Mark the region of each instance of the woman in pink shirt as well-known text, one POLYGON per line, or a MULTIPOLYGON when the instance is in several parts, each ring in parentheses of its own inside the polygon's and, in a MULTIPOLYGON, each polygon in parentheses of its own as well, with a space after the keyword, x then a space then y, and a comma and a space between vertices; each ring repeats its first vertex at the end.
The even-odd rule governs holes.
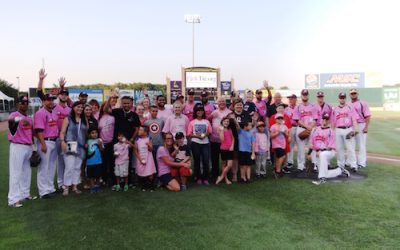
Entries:
POLYGON ((109 102, 105 101, 102 105, 100 109, 99 122, 99 127, 100 139, 103 141, 104 149, 102 152, 103 167, 102 174, 102 180, 110 186, 114 184, 115 178, 114 173, 113 144, 113 139, 115 123, 115 119, 112 115, 112 109, 109 102))
POLYGON ((284 162, 285 162, 286 154, 285 147, 286 149, 286 144, 287 140, 290 144, 289 130, 285 124, 284 123, 283 115, 279 113, 277 113, 275 117, 276 121, 276 123, 275 124, 271 126, 270 130, 271 134, 272 149, 274 153, 275 157, 275 168, 273 172, 273 173, 276 179, 277 178, 282 177, 281 167, 284 162))
POLYGON ((212 129, 211 125, 209 121, 205 119, 205 114, 204 105, 200 104, 196 104, 194 110, 194 119, 189 123, 187 135, 191 140, 192 156, 193 154, 194 162, 195 176, 197 180, 197 184, 209 185, 208 179, 209 163, 210 156, 209 143, 210 145, 208 136, 212 133, 212 129), (202 163, 203 170, 201 175, 200 168, 200 160, 202 163))

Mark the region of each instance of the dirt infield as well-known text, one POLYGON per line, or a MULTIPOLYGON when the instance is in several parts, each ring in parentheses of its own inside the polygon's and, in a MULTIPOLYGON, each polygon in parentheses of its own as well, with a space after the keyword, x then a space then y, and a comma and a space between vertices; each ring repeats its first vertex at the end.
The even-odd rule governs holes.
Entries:
MULTIPOLYGON (((380 163, 391 165, 400 166, 400 157, 395 156, 385 155, 378 154, 368 153, 368 160, 369 162, 380 163)), ((8 127, 8 125, 7 121, 2 121, 4 122, 0 122, 0 132, 2 132, 7 131, 8 127)))

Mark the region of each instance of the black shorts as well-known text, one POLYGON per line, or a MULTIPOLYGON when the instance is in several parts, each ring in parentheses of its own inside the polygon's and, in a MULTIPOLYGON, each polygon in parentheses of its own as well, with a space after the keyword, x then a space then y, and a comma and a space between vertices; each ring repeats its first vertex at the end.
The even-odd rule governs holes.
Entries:
POLYGON ((220 151, 221 155, 221 159, 222 161, 233 160, 234 156, 233 151, 223 150, 220 151))
POLYGON ((254 164, 254 160, 251 159, 251 154, 252 154, 251 152, 247 152, 239 151, 238 155, 239 163, 240 166, 250 166, 254 164))
POLYGON ((274 148, 273 151, 275 152, 275 156, 278 158, 280 158, 286 155, 286 153, 285 149, 279 148, 274 148))
POLYGON ((86 168, 86 174, 87 178, 97 178, 101 177, 102 173, 102 164, 97 164, 99 165, 87 165, 86 168))
POLYGON ((166 186, 167 185, 168 185, 170 181, 174 179, 171 174, 172 173, 166 173, 168 174, 161 175, 159 178, 162 184, 166 186))

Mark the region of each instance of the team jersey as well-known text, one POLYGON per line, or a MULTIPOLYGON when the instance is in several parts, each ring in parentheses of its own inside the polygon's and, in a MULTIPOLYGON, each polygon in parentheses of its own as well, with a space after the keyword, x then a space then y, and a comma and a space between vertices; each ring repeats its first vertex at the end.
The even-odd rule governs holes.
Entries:
POLYGON ((318 126, 313 132, 311 135, 311 141, 312 149, 317 151, 321 150, 332 149, 336 149, 335 136, 335 132, 330 128, 329 127, 325 128, 318 126))
POLYGON ((59 104, 58 104, 54 107, 53 111, 57 116, 57 125, 60 132, 61 130, 62 124, 65 117, 66 117, 70 114, 71 108, 67 105, 63 106, 59 104))
POLYGON ((314 105, 309 103, 310 104, 305 105, 302 103, 300 104, 299 104, 295 110, 293 115, 293 119, 299 122, 301 121, 301 122, 307 126, 313 126, 315 121, 316 119, 317 121, 317 114, 316 114, 314 105))
POLYGON ((31 118, 17 111, 10 114, 9 119, 14 119, 19 116, 19 121, 14 123, 14 126, 10 127, 9 129, 8 136, 8 140, 13 143, 23 144, 27 144, 30 145, 34 142, 32 141, 33 129, 33 122, 31 118))
POLYGON ((368 103, 364 101, 358 100, 356 101, 348 104, 352 106, 356 114, 357 118, 357 123, 364 123, 366 122, 366 118, 371 116, 371 115, 368 103))
POLYGON ((317 126, 319 126, 321 125, 322 117, 323 114, 329 114, 331 117, 332 112, 332 108, 329 104, 325 103, 321 105, 319 105, 318 103, 314 105, 316 110, 317 118, 317 123, 316 121, 317 126))
POLYGON ((38 112, 36 112, 34 119, 34 128, 37 129, 42 129, 44 138, 57 138, 59 135, 59 131, 57 123, 58 119, 58 115, 54 112, 50 112, 44 108, 40 108, 38 112))
POLYGON ((343 107, 339 106, 335 107, 332 113, 332 117, 331 121, 334 126, 337 127, 344 127, 348 128, 353 126, 353 118, 356 118, 356 115, 351 105, 345 104, 343 107))

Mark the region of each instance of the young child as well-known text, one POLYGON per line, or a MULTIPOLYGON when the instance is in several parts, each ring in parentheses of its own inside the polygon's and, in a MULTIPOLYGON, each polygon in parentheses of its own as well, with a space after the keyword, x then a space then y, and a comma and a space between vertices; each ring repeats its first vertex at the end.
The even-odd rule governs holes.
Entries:
MULTIPOLYGON (((175 138, 176 145, 174 145, 175 151, 171 155, 175 158, 174 161, 177 162, 181 163, 185 163, 189 166, 191 166, 190 156, 191 156, 189 147, 185 143, 185 137, 183 133, 180 132, 176 133, 175 138)), ((187 189, 187 179, 192 173, 192 169, 183 167, 178 167, 180 168, 171 168, 171 174, 180 184, 181 191, 186 191, 187 189)))
POLYGON ((154 160, 152 154, 152 143, 148 135, 148 127, 140 126, 138 130, 138 136, 135 142, 134 152, 136 157, 136 173, 139 177, 142 185, 142 191, 146 191, 149 188, 151 192, 155 191, 154 187, 153 176, 156 172, 154 160))
POLYGON ((232 167, 233 161, 233 157, 235 141, 232 130, 232 126, 234 126, 234 121, 232 120, 228 117, 224 117, 221 121, 221 125, 219 128, 219 135, 221 143, 220 149, 222 164, 221 162, 222 170, 221 175, 217 177, 216 184, 218 184, 223 180, 225 180, 225 183, 229 185, 233 183, 228 179, 227 174, 230 170, 232 167))
POLYGON ((242 129, 236 121, 236 126, 238 131, 238 135, 239 155, 238 153, 239 160, 241 179, 241 183, 251 183, 251 167, 254 163, 255 157, 255 136, 252 131, 252 121, 250 120, 244 123, 242 129))
POLYGON ((276 120, 276 124, 272 125, 270 130, 271 134, 272 149, 274 153, 275 159, 275 168, 273 172, 275 178, 279 178, 283 176, 282 173, 281 169, 282 165, 285 161, 286 155, 286 142, 287 140, 290 144, 289 130, 285 124, 284 123, 284 118, 282 114, 278 113, 275 116, 276 120))
POLYGON ((119 132, 117 136, 118 142, 119 143, 114 144, 115 167, 116 184, 113 188, 113 190, 118 191, 122 190, 120 184, 121 178, 124 179, 124 192, 128 191, 128 185, 129 163, 129 148, 133 146, 130 141, 125 138, 122 132, 119 132))
POLYGON ((95 193, 100 192, 100 183, 99 181, 102 174, 102 165, 103 163, 100 150, 101 151, 104 149, 103 142, 100 138, 98 138, 99 133, 97 128, 91 127, 88 132, 87 150, 86 167, 86 175, 89 180, 90 186, 90 193, 95 193))
POLYGON ((262 177, 265 178, 266 176, 266 169, 267 157, 269 154, 270 143, 270 139, 265 130, 265 123, 262 121, 258 121, 256 127, 257 127, 257 131, 255 135, 255 151, 254 149, 256 156, 256 177, 258 178, 262 177))

